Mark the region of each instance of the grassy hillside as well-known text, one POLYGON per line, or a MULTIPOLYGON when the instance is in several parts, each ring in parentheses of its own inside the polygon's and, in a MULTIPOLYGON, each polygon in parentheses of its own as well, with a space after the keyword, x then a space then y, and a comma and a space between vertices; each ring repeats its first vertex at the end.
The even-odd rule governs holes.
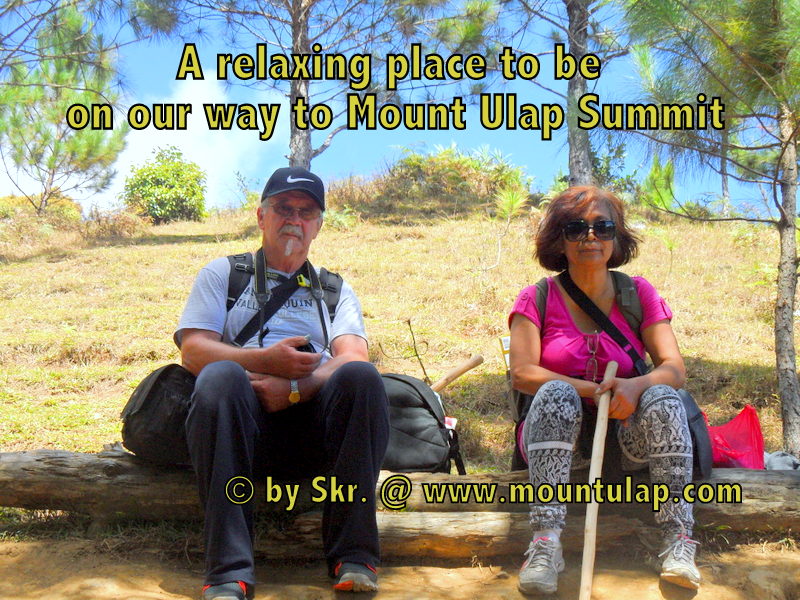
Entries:
MULTIPOLYGON (((120 439, 118 414, 138 381, 158 365, 179 359, 171 337, 197 268, 216 257, 257 247, 256 218, 241 214, 216 217, 205 222, 155 226, 134 241, 53 245, 40 251, 7 252, 0 270, 0 451, 45 448, 96 451, 105 443, 120 439)), ((515 220, 503 242, 497 266, 497 239, 503 228, 499 222, 475 215, 414 225, 359 223, 346 231, 323 227, 310 260, 344 275, 360 295, 371 340, 370 354, 381 370, 423 376, 419 361, 413 356, 409 320, 427 373, 433 380, 473 353, 482 353, 487 362, 446 389, 445 400, 449 413, 458 418, 469 470, 508 467, 511 449, 511 428, 498 337, 507 334, 506 315, 518 291, 545 274, 531 259, 531 222, 526 218, 515 220)), ((668 301, 675 314, 674 327, 690 372, 689 387, 713 423, 724 422, 748 402, 757 407, 769 450, 780 447, 780 407, 775 392, 771 305, 776 257, 776 235, 770 230, 739 225, 704 225, 679 222, 643 224, 641 256, 624 270, 647 277, 668 301)))

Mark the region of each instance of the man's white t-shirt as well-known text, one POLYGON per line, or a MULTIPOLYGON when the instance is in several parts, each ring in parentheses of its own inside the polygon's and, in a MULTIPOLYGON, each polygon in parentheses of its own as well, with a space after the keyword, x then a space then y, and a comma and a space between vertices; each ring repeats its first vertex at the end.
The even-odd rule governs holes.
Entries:
MULTIPOLYGON (((214 260, 201 269, 197 276, 174 335, 175 343, 180 347, 183 329, 200 329, 213 331, 222 335, 222 341, 231 344, 238 334, 257 313, 258 307, 253 288, 254 280, 253 276, 230 312, 226 312, 228 282, 231 266, 226 256, 214 260)), ((336 308, 334 321, 331 325, 327 308, 323 299, 321 312, 309 288, 300 287, 265 324, 268 331, 263 340, 263 346, 267 347, 285 338, 297 336, 311 335, 311 343, 318 353, 324 348, 324 338, 321 319, 324 319, 330 341, 341 335, 350 334, 367 339, 360 304, 353 290, 347 283, 343 282, 339 301, 336 308)), ((242 347, 258 347, 258 331, 242 347)), ((278 280, 271 278, 267 280, 270 289, 280 284, 278 280)), ((322 363, 331 358, 330 349, 324 349, 322 363)), ((292 274, 269 270, 284 276, 292 274)))

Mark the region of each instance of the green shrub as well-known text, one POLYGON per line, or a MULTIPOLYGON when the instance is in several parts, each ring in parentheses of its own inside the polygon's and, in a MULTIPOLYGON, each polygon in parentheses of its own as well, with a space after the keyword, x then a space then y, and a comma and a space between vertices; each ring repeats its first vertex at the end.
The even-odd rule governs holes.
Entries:
POLYGON ((326 227, 332 228, 338 231, 350 230, 358 223, 359 219, 358 215, 347 205, 342 208, 328 208, 324 214, 324 222, 326 227))
POLYGON ((522 167, 514 166, 502 154, 485 149, 469 152, 462 152, 454 146, 445 148, 438 148, 429 154, 406 150, 405 155, 384 174, 372 180, 366 186, 369 192, 368 197, 358 193, 342 194, 349 187, 360 187, 358 181, 351 180, 337 192, 344 197, 337 200, 364 216, 395 222, 414 221, 426 217, 463 215, 479 211, 494 210, 494 196, 501 190, 518 191, 527 195, 532 179, 526 176, 522 167))
POLYGON ((138 168, 132 167, 130 176, 126 179, 122 198, 127 207, 143 217, 148 217, 156 224, 179 220, 189 220, 200 221, 205 215, 205 175, 197 164, 184 159, 182 153, 174 146, 154 150, 155 158, 138 168))

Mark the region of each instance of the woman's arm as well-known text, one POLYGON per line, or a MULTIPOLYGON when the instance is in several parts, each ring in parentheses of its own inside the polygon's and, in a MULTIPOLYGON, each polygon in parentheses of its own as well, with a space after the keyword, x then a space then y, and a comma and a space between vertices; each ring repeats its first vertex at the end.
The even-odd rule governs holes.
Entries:
POLYGON ((544 368, 539 365, 541 358, 541 347, 540 330, 532 321, 522 314, 517 313, 512 318, 510 330, 510 340, 509 359, 512 384, 513 388, 527 394, 533 395, 538 391, 539 387, 548 381, 559 380, 567 382, 574 386, 581 397, 592 398, 599 386, 594 382, 568 377, 544 368))
POLYGON ((645 388, 658 384, 665 384, 677 389, 684 386, 686 378, 686 372, 684 362, 679 350, 677 342, 669 321, 665 319, 648 326, 642 333, 642 337, 645 347, 653 362, 655 369, 641 378, 645 384, 645 388))

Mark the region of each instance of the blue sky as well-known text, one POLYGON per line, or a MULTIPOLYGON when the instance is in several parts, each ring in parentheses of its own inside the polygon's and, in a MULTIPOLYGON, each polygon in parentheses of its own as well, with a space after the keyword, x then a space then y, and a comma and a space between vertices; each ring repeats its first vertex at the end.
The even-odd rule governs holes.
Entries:
MULTIPOLYGON (((235 174, 241 172, 252 189, 260 189, 273 169, 287 164, 289 129, 289 109, 283 92, 227 85, 215 78, 215 58, 217 53, 231 51, 212 37, 195 40, 205 75, 205 80, 175 80, 184 41, 170 40, 137 43, 121 48, 119 62, 125 84, 114 123, 123 122, 128 108, 134 103, 193 103, 187 131, 158 131, 152 128, 129 132, 127 144, 116 165, 118 173, 109 189, 93 196, 75 194, 86 210, 92 206, 107 210, 120 206, 118 198, 131 167, 140 165, 151 157, 155 148, 170 145, 178 147, 187 158, 199 164, 207 175, 207 208, 236 207, 241 201, 235 174), (277 129, 269 141, 261 141, 255 131, 209 131, 203 114, 202 103, 283 103, 277 129)), ((313 161, 311 168, 328 181, 353 175, 370 177, 401 157, 403 148, 426 151, 455 143, 463 152, 483 147, 499 151, 534 178, 533 189, 547 189, 557 171, 567 171, 566 126, 555 132, 551 140, 543 141, 538 131, 487 130, 481 126, 476 109, 468 106, 466 116, 467 128, 463 131, 411 131, 405 130, 345 131, 336 136, 330 148, 313 161)), ((602 74, 590 90, 600 94, 602 101, 615 102, 634 100, 636 77, 625 59, 602 67, 602 74)), ((517 79, 503 87, 491 87, 490 92, 516 92, 519 103, 561 103, 560 99, 532 83, 517 79)), ((718 184, 712 179, 693 176, 677 183, 684 195, 717 190, 718 184)), ((550 87, 565 90, 566 82, 553 82, 552 57, 543 57, 537 80, 550 87)), ((631 148, 626 167, 643 175, 649 170, 645 160, 635 148, 631 148)), ((13 193, 6 181, 1 181, 0 193, 13 193)), ((445 91, 441 100, 447 103, 452 97, 452 92, 445 91)))
MULTIPOLYGON (((177 145, 186 156, 199 163, 209 175, 208 205, 213 206, 228 206, 238 201, 234 175, 237 170, 246 176, 253 187, 260 188, 273 168, 285 166, 289 134, 289 110, 285 97, 278 91, 228 85, 215 79, 215 53, 229 51, 208 40, 197 40, 197 46, 205 76, 203 81, 175 80, 183 46, 183 42, 142 43, 124 50, 121 63, 129 90, 122 104, 165 102, 194 102, 187 132, 160 132, 150 129, 128 133, 128 146, 117 165, 121 173, 128 173, 128 164, 138 164, 152 152, 151 148, 166 144, 177 145), (203 102, 275 103, 283 102, 277 131, 269 141, 259 141, 257 131, 208 131, 202 109, 203 102)), ((547 187, 558 169, 566 170, 566 130, 556 132, 552 140, 544 142, 537 131, 488 130, 481 127, 476 109, 467 107, 466 130, 426 131, 409 131, 404 129, 343 131, 335 137, 329 149, 313 160, 312 168, 326 180, 356 175, 371 176, 401 156, 403 148, 429 150, 454 143, 464 151, 484 147, 500 151, 514 163, 524 166, 528 174, 535 178, 534 187, 547 187)), ((491 89, 498 92, 512 89, 519 94, 520 102, 559 102, 556 98, 531 83, 520 81, 505 89, 491 89)), ((543 59, 541 79, 549 76, 550 68, 543 59)), ((115 195, 122 176, 105 195, 115 195)), ((444 94, 442 102, 452 99, 451 91, 444 94)), ((313 143, 318 144, 321 138, 316 136, 313 143)))

